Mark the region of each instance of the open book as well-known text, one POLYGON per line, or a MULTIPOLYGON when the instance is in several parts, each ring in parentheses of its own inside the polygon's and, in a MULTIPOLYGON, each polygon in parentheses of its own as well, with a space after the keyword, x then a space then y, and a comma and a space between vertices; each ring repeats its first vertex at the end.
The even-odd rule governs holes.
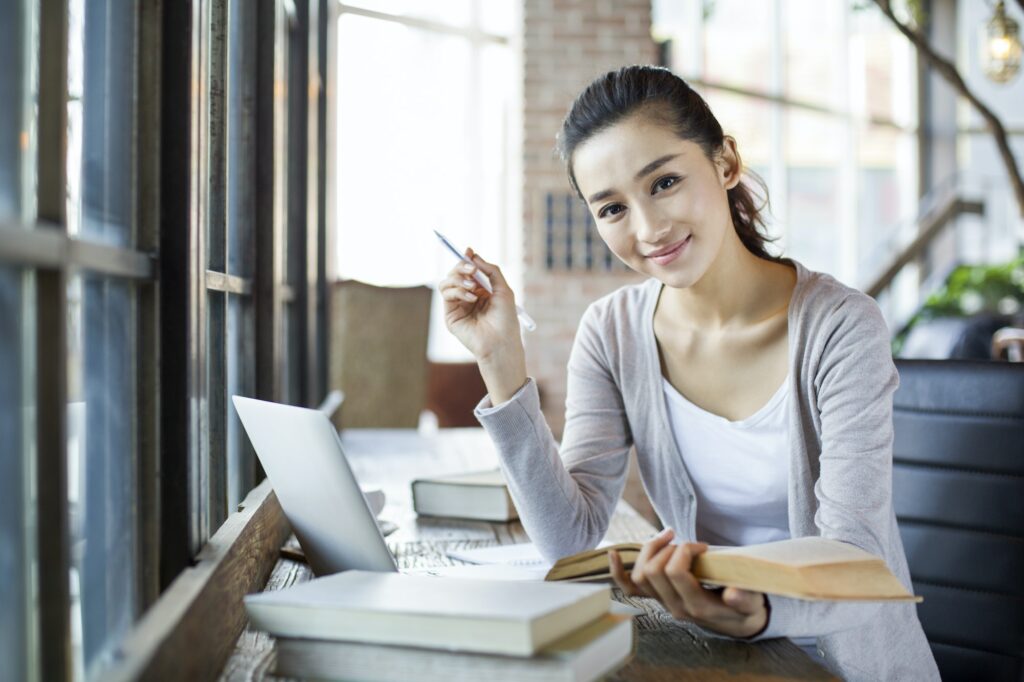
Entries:
MULTIPOLYGON (((742 547, 712 547, 694 560, 692 572, 703 584, 719 587, 727 586, 808 600, 845 601, 922 601, 909 592, 890 571, 882 559, 850 544, 818 537, 805 537, 742 547)), ((610 576, 607 552, 613 549, 618 551, 625 567, 632 567, 642 547, 641 543, 623 543, 565 557, 554 564, 545 579, 551 581, 568 580, 572 581, 607 580, 610 576)))

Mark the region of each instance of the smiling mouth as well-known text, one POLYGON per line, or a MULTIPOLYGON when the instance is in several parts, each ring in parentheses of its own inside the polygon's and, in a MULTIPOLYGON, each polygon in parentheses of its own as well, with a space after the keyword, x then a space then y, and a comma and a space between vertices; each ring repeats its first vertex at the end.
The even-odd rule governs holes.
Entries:
POLYGON ((692 238, 692 233, 684 239, 674 244, 654 252, 645 256, 646 258, 654 260, 658 262, 668 259, 675 255, 682 250, 682 248, 688 244, 692 238))

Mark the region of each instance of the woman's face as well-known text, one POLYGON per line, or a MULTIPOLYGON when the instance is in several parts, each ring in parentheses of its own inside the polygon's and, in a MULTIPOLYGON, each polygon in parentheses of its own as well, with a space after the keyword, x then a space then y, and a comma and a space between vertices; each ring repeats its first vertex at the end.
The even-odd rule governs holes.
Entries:
POLYGON ((726 138, 724 151, 714 163, 708 159, 699 145, 676 136, 672 130, 641 115, 635 115, 593 136, 577 148, 572 159, 577 184, 595 220, 598 231, 613 253, 634 270, 654 277, 671 287, 688 287, 700 280, 715 260, 726 237, 736 238, 729 210, 727 190, 739 183, 739 163, 733 139, 726 138))

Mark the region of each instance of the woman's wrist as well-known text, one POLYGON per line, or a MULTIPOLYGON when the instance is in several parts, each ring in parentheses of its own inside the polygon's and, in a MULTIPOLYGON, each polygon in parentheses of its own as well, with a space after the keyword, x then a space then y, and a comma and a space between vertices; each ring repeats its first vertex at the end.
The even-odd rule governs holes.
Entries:
POLYGON ((485 358, 478 358, 478 366, 493 405, 498 405, 507 401, 520 390, 527 380, 525 360, 521 352, 513 352, 506 354, 493 354, 485 358))

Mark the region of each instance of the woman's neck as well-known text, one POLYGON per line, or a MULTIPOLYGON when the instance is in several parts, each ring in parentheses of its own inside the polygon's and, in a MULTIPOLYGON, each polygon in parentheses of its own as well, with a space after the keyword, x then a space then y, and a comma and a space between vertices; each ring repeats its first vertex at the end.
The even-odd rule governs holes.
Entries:
POLYGON ((796 272, 791 266, 757 257, 747 249, 733 231, 724 241, 717 257, 702 278, 688 288, 664 288, 660 307, 674 322, 686 326, 692 326, 707 330, 749 326, 770 318, 786 310, 796 281, 796 272))

